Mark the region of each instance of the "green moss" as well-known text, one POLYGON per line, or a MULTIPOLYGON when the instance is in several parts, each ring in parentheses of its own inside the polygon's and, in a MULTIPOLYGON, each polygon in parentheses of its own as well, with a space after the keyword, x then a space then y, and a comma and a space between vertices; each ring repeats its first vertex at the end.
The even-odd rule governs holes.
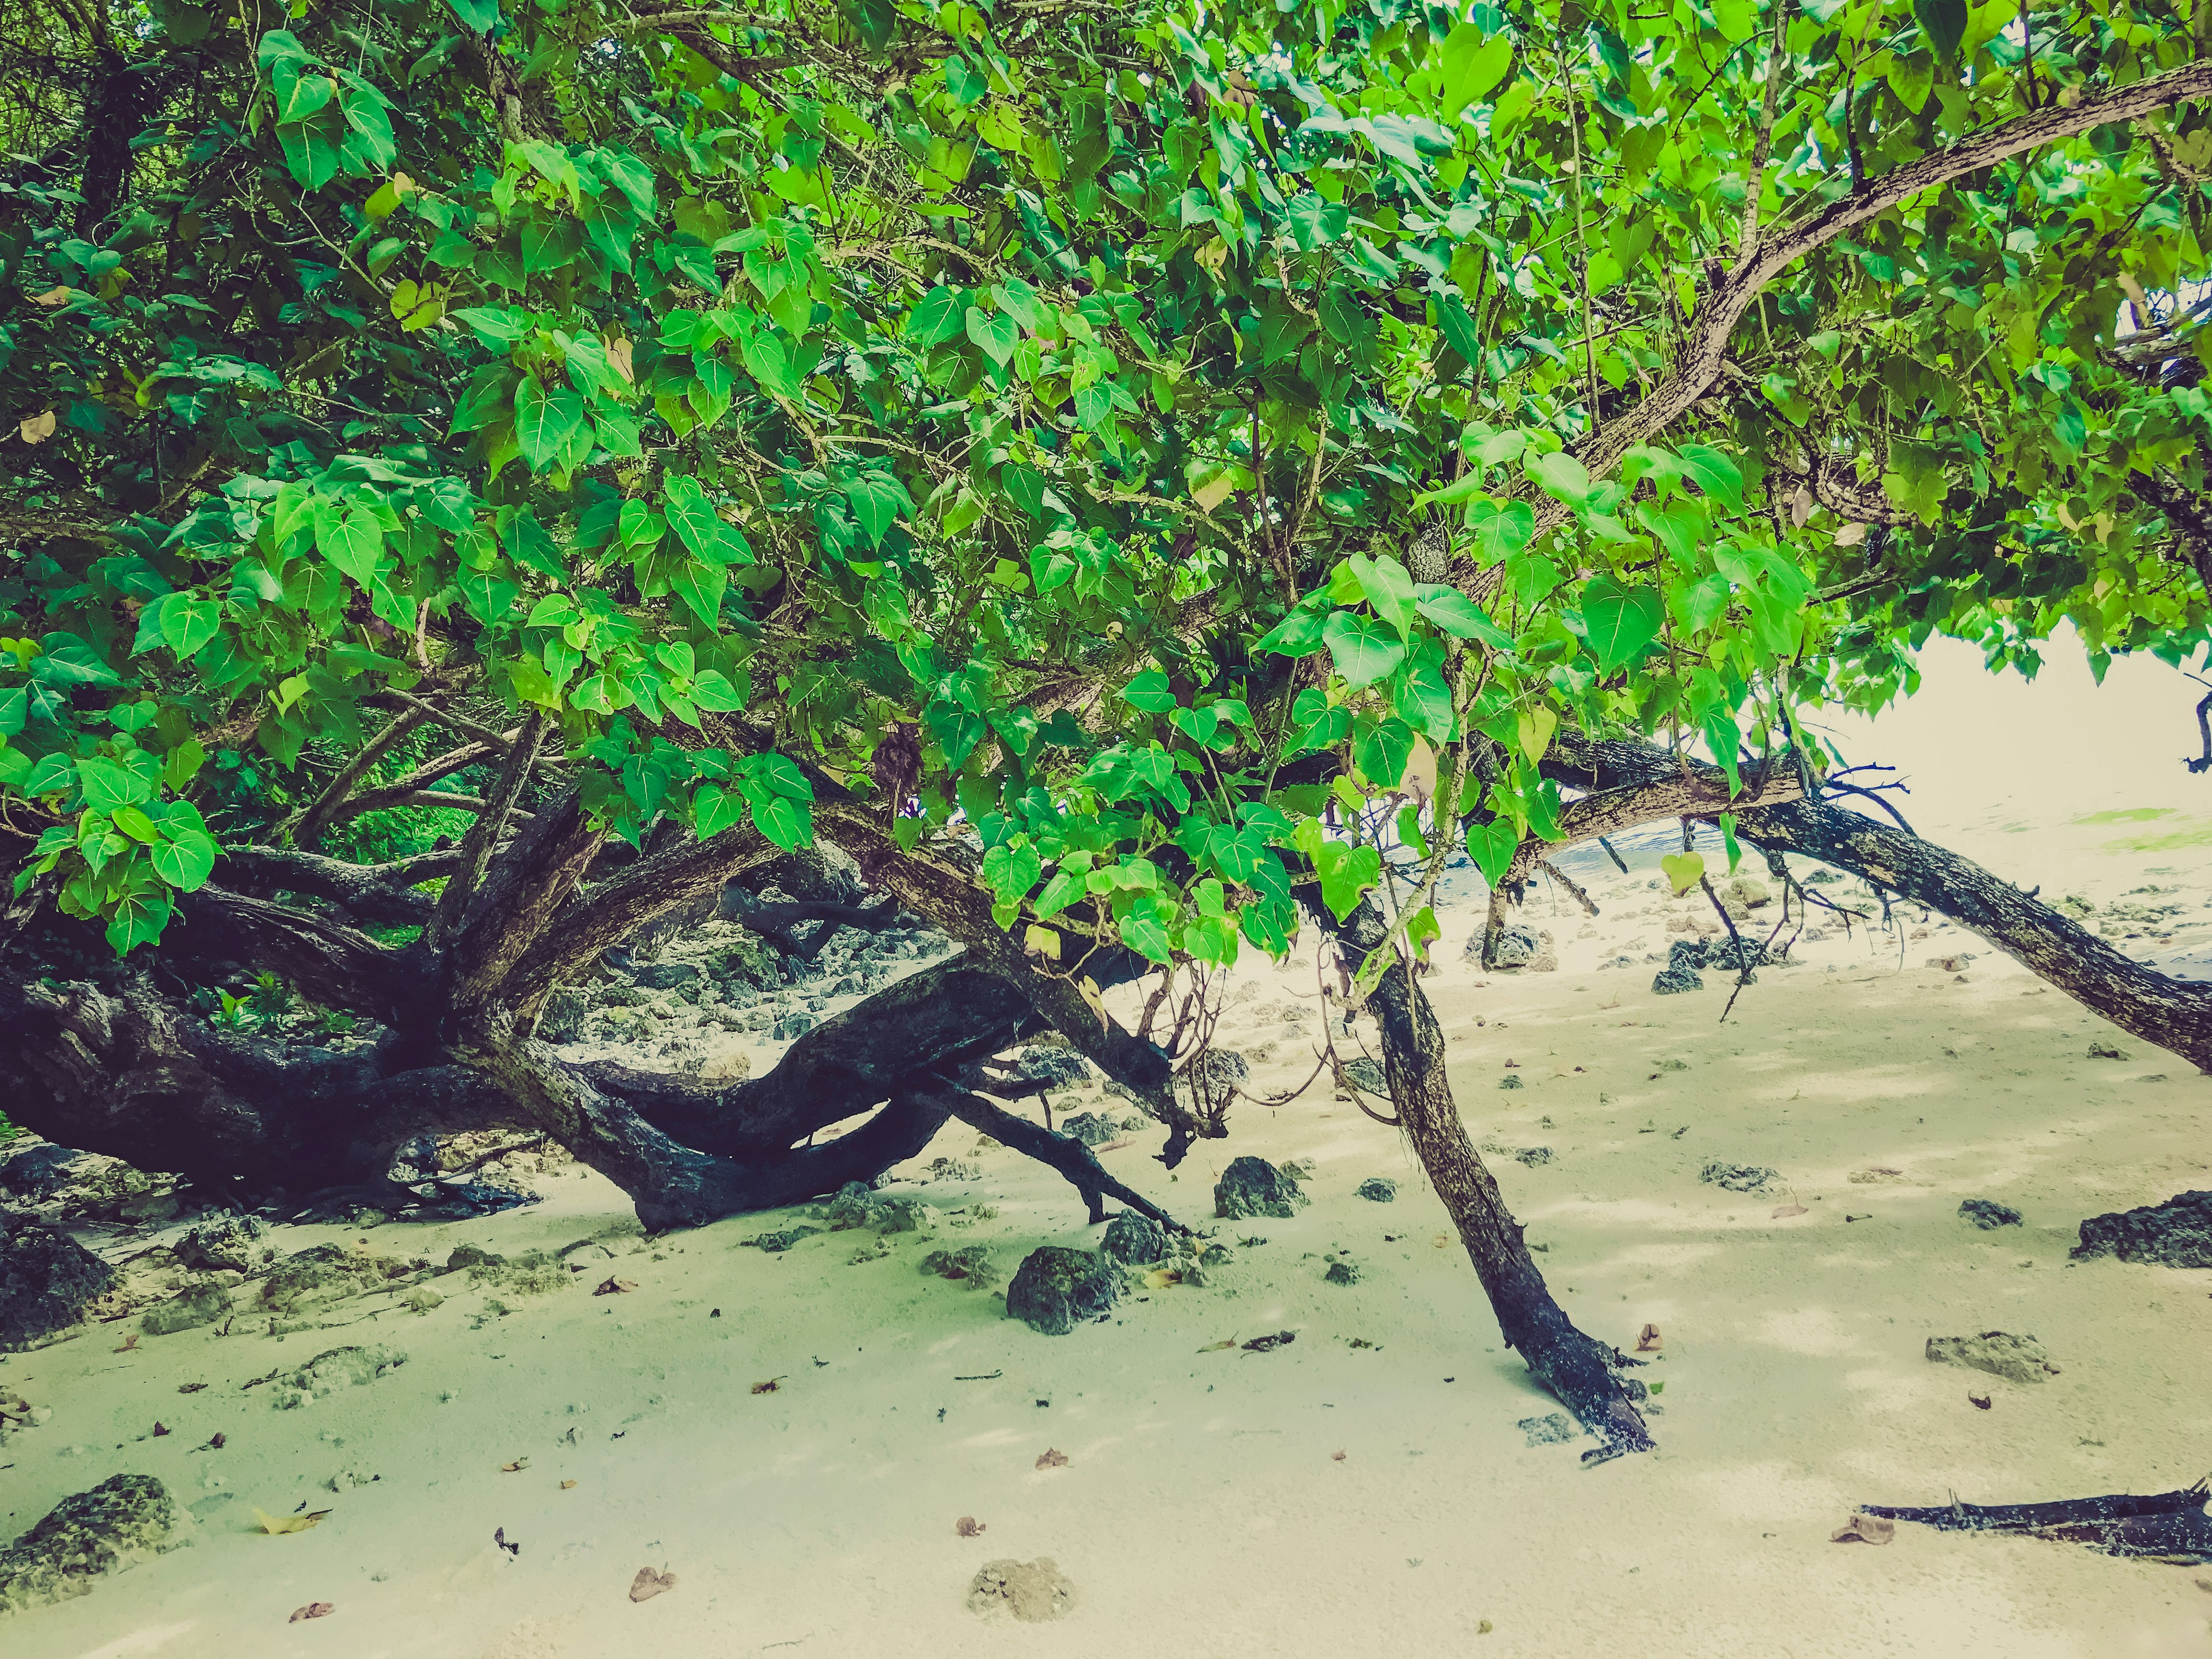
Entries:
POLYGON ((2212 845, 2212 819, 2195 822, 2191 826, 2161 835, 2124 837, 2104 843, 2101 851, 2142 854, 2177 850, 2212 845))
POLYGON ((2172 816, 2173 808, 2112 809, 2084 816, 2071 821, 2074 825, 2082 826, 2148 822, 2162 817, 2172 816))

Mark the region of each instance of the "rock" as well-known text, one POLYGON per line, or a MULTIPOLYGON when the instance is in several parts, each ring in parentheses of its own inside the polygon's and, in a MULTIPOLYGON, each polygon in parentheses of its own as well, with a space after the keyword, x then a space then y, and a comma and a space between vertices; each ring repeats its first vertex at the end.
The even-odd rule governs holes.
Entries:
POLYGON ((1389 1178, 1377 1176, 1369 1178, 1362 1182, 1356 1190, 1358 1196, 1376 1202, 1393 1202, 1396 1195, 1396 1183, 1389 1178))
POLYGON ((1509 1073, 1501 1077, 1498 1087, 1503 1091, 1516 1091, 1525 1088, 1525 1084, 1517 1073, 1509 1073))
POLYGON ((1780 1179, 1778 1170, 1761 1166, 1740 1165, 1715 1162, 1708 1164, 1701 1170, 1699 1178, 1702 1182, 1717 1185, 1728 1190, 1741 1193, 1762 1191, 1769 1182, 1780 1179))
POLYGON ((1116 1213, 1108 1221, 1100 1249, 1110 1259, 1127 1267, 1160 1261, 1169 1252, 1169 1240, 1165 1231, 1151 1218, 1133 1211, 1124 1210, 1116 1213))
POLYGON ((878 1202, 874 1191, 866 1183, 855 1181, 848 1183, 831 1201, 824 1212, 831 1231, 854 1230, 874 1224, 878 1202))
POLYGON ((1517 1148, 1511 1154, 1516 1160, 1529 1167, 1537 1167, 1554 1162, 1554 1155, 1551 1148, 1544 1146, 1517 1148))
POLYGON ((1488 965, 1496 969, 1518 969, 1530 965, 1544 950, 1544 940, 1535 929, 1516 924, 1501 927, 1490 953, 1488 965))
POLYGON ((1117 1138, 1120 1133, 1119 1125, 1103 1114, 1086 1112, 1071 1115, 1062 1119, 1059 1127, 1060 1133, 1091 1146, 1100 1146, 1117 1138))
POLYGON ((313 1246, 282 1261, 264 1284, 261 1293, 264 1303, 276 1311, 290 1315, 306 1308, 329 1304, 382 1286, 388 1279, 406 1272, 403 1263, 330 1244, 313 1246))
POLYGON ((87 1595, 102 1577, 125 1570, 189 1540, 191 1517, 175 1504, 161 1481, 149 1475, 117 1474, 93 1489, 67 1498, 0 1555, 0 1612, 21 1611, 87 1595))
POLYGON ((1285 1173, 1301 1183, 1316 1176, 1318 1172, 1317 1161, 1310 1158, 1287 1159, 1279 1166, 1285 1173))
POLYGON ((2087 1058, 2121 1060, 2130 1058, 2128 1054, 2115 1044, 2107 1041, 2093 1040, 2087 1049, 2087 1058))
POLYGON ((2021 1225, 2023 1218, 2018 1210, 1995 1201, 1983 1199, 1970 1199, 1960 1202, 1958 1215, 1972 1221, 1978 1227, 1984 1230, 2021 1225))
POLYGON ((249 1273, 274 1258, 275 1251, 264 1243, 265 1230, 258 1217, 238 1214, 215 1217, 190 1230, 172 1247, 180 1266, 205 1272, 227 1270, 249 1273))
POLYGON ((1554 1413, 1542 1417, 1534 1417, 1519 1420, 1516 1425, 1524 1435, 1528 1445, 1533 1448, 1550 1444, 1570 1443, 1579 1437, 1582 1431, 1571 1419, 1562 1413, 1554 1413))
POLYGON ((146 1310, 140 1322, 142 1330, 148 1334, 164 1335, 211 1324, 231 1315, 233 1306, 222 1282, 209 1274, 189 1277, 176 1296, 146 1310))
POLYGON ((1042 1622, 1064 1617, 1074 1608, 1078 1599, 1075 1587, 1048 1557, 1028 1562, 1006 1559, 987 1563, 976 1574, 969 1589, 966 1602, 971 1611, 988 1616, 1007 1614, 1024 1622, 1042 1622))
POLYGON ((551 1043, 574 1042, 582 1036, 591 1009, 591 998, 582 987, 561 985, 549 993, 539 1014, 535 1034, 551 1043))
POLYGON ((937 1250, 924 1256, 921 1263, 921 1271, 951 1280, 961 1281, 970 1290, 988 1288, 998 1283, 1000 1275, 982 1245, 973 1245, 954 1251, 937 1250))
POLYGON ((1656 975, 1650 988, 1655 994, 1676 994, 1704 989, 1704 981, 1697 972, 1688 968, 1670 966, 1656 975))
POLYGON ((1539 935, 1539 949, 1535 955, 1525 964, 1526 971, 1535 973, 1558 971, 1559 963, 1553 936, 1548 931, 1540 931, 1539 935))
POLYGON ((1994 1331, 1967 1337, 1928 1338, 1925 1352, 1929 1361, 1960 1364, 2021 1383, 2042 1382, 2060 1370, 2050 1361, 2035 1338, 1994 1331))
POLYGON ((1747 908, 1759 908, 1771 902, 1771 892, 1765 882, 1747 874, 1739 876, 1728 884, 1727 890, 1747 908))
POLYGON ((1043 1082, 1061 1089, 1077 1087, 1090 1080, 1094 1074, 1090 1064, 1073 1049, 1054 1044, 1037 1044, 1024 1049, 1013 1057, 1012 1069, 1016 1076, 1026 1081, 1043 1082))
POLYGON ((1217 1216, 1234 1219, 1261 1215, 1287 1219, 1309 1201, 1300 1190, 1295 1177, 1258 1158, 1247 1155, 1232 1160, 1214 1188, 1217 1216))
POLYGON ((823 1229, 800 1224, 791 1228, 763 1234, 744 1242, 756 1246, 767 1253, 782 1253, 788 1250, 803 1239, 820 1234, 823 1229))
POLYGON ((2071 1253, 2076 1259, 2116 1254, 2124 1261, 2179 1267, 2212 1267, 2212 1191, 2185 1192, 2160 1205, 2089 1218, 2080 1224, 2080 1242, 2071 1253))
POLYGON ((701 977, 699 967, 689 962, 673 961, 651 964, 636 969, 633 975, 634 981, 641 988, 652 990, 672 990, 697 983, 701 977))
POLYGON ((405 1352, 379 1345, 371 1346, 348 1346, 326 1351, 286 1376, 271 1394, 277 1408, 296 1408, 353 1387, 367 1385, 407 1362, 405 1352))
POLYGON ((1111 1264, 1098 1255, 1066 1247, 1045 1245, 1030 1254, 1017 1271, 1007 1289, 1006 1303, 1008 1316, 1018 1318, 1043 1334, 1069 1334, 1076 1325, 1107 1311, 1116 1299, 1116 1280, 1111 1264))
POLYGON ((1361 1277, 1360 1271, 1355 1264, 1346 1261, 1339 1261, 1330 1266, 1324 1275, 1326 1282, 1343 1285, 1350 1285, 1358 1283, 1361 1277))
POLYGON ((1761 941, 1746 939, 1721 939, 1707 942, 1706 965, 1713 969, 1736 972, 1745 968, 1754 969, 1770 964, 1771 960, 1761 941))
POLYGON ((26 1137, 20 1149, 0 1148, 0 1189, 19 1199, 39 1200, 51 1198, 70 1186, 74 1177, 71 1167, 85 1157, 74 1150, 26 1137))
POLYGON ((117 1278, 111 1267, 64 1232, 21 1215, 0 1210, 0 1350, 16 1349, 33 1344, 77 1323, 87 1304, 113 1287, 117 1278))
POLYGON ((916 1198, 902 1195, 884 1199, 876 1208, 875 1224, 884 1233, 918 1232, 933 1231, 939 1221, 938 1212, 933 1207, 916 1198))
POLYGON ((1710 943, 1701 938, 1695 939, 1676 939, 1670 944, 1668 958, 1668 969, 1698 970, 1709 966, 1710 943))
POLYGON ((485 1250, 476 1245, 464 1243, 456 1247, 448 1255, 443 1272, 450 1273, 483 1267, 497 1267, 504 1264, 507 1258, 485 1250))
POLYGON ((1234 1050, 1212 1047, 1203 1052, 1178 1080, 1188 1087, 1203 1090, 1208 1096, 1224 1096, 1246 1081, 1251 1070, 1246 1056, 1234 1050))
POLYGON ((471 1284, 519 1295, 546 1295, 567 1290, 577 1280, 562 1260, 541 1250, 531 1249, 507 1259, 494 1258, 468 1269, 471 1284))
POLYGON ((1362 1056, 1343 1061, 1341 1070, 1346 1081, 1364 1092, 1382 1098, 1389 1097, 1389 1091, 1383 1068, 1374 1060, 1362 1056))

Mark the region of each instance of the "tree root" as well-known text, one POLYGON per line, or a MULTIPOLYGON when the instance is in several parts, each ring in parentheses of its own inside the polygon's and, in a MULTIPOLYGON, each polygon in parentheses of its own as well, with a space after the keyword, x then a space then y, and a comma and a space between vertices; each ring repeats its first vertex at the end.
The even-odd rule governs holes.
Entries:
POLYGON ((948 1091, 941 1096, 948 1113, 1009 1146, 1056 1170, 1077 1187, 1087 1205, 1090 1224, 1099 1224, 1107 1219, 1103 1199, 1109 1195, 1174 1233, 1188 1233, 1190 1230, 1106 1171, 1086 1144, 1072 1137, 1053 1132, 1002 1109, 971 1092, 948 1091))
POLYGON ((1983 1506, 1953 1501, 1948 1505, 1920 1507, 1860 1505, 1861 1512, 1872 1516, 1911 1522, 1947 1530, 2004 1532, 2087 1545, 2113 1555, 2192 1565, 2212 1563, 2212 1518, 2205 1511, 2212 1490, 2202 1479, 2187 1489, 2152 1495, 2117 1494, 2061 1501, 1983 1506))

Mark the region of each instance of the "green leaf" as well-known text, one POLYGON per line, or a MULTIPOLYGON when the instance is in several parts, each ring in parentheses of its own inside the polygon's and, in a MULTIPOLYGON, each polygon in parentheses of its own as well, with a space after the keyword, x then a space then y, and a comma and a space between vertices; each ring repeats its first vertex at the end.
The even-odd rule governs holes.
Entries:
POLYGON ((162 604, 160 625, 163 641, 180 660, 189 659, 217 634, 220 628, 222 605, 214 599, 179 593, 172 595, 162 604))
POLYGON ((1648 586, 1626 589, 1608 577, 1593 577, 1585 589, 1582 607, 1588 645, 1603 672, 1609 675, 1637 658, 1659 636, 1664 623, 1664 606, 1659 591, 1648 586))
POLYGON ((1178 701, 1164 673, 1154 669, 1139 673, 1121 693, 1122 698, 1136 708, 1148 713, 1161 713, 1176 708, 1178 701))
POLYGON ((1577 458, 1564 451, 1555 451, 1529 458, 1526 465, 1529 476, 1547 493, 1571 507, 1583 507, 1592 492, 1592 483, 1587 468, 1577 458))
POLYGON ((447 0, 455 15, 471 33, 480 37, 489 34, 498 21, 499 9, 496 0, 447 0))
POLYGON ((153 785, 134 770, 111 761, 97 758, 85 758, 76 762, 76 773, 87 804, 96 810, 108 812, 151 799, 155 792, 153 785))
POLYGON ((1969 9, 1966 0, 1913 0, 1913 9, 1937 58, 1947 64, 1955 63, 1969 23, 1969 9))
POLYGON ((1359 772, 1377 789, 1395 789, 1401 781, 1415 742, 1415 730, 1404 720, 1394 717, 1373 723, 1354 740, 1352 758, 1359 772))
POLYGON ((1495 623, 1486 611, 1456 589, 1443 584, 1422 584, 1416 589, 1416 605, 1419 614, 1440 630, 1459 639, 1474 639, 1497 650, 1511 650, 1513 639, 1495 623))
POLYGON ((1523 550, 1533 538, 1534 527, 1534 510, 1528 502, 1516 501, 1500 507, 1486 501, 1476 503, 1470 508, 1468 524, 1474 535, 1474 551, 1479 562, 1486 568, 1523 550))
POLYGON ((720 784, 710 781, 699 786, 691 799, 695 831, 702 840, 708 839, 745 818, 749 805, 741 794, 726 793, 720 784))
POLYGON ((750 560, 741 537, 720 518, 696 478, 684 473, 668 476, 665 486, 667 520, 687 550, 697 560, 717 567, 750 560))
POLYGON ((1494 889, 1508 871, 1520 843, 1520 836, 1511 822, 1499 817, 1486 824, 1469 824, 1467 841, 1468 853, 1489 886, 1494 889))
POLYGON ((1323 902, 1340 922, 1348 917, 1359 902, 1364 893, 1381 878, 1381 855, 1373 846, 1352 847, 1339 841, 1323 841, 1312 854, 1320 881, 1323 902))
POLYGON ((1436 112, 1444 122, 1455 121, 1468 105, 1483 97, 1503 79, 1513 59, 1510 39, 1502 33, 1489 35, 1471 22, 1455 24, 1445 40, 1442 55, 1443 69, 1442 99, 1436 112))
POLYGON ((986 852, 981 867, 985 880, 1002 899, 1020 899, 1035 885, 1042 872, 1042 860, 1036 851, 1030 846, 1002 843, 986 852))
POLYGON ((318 498, 313 511, 316 546, 319 552, 364 591, 372 586, 383 550, 384 531, 374 510, 359 501, 343 507, 326 498, 318 498))
POLYGON ((845 494, 872 547, 879 545, 884 533, 902 514, 913 512, 914 503, 906 489, 895 476, 886 471, 872 471, 860 473, 845 485, 845 494))
POLYGON ((150 848, 149 854, 156 872, 173 887, 185 893, 197 890, 210 877, 219 852, 216 842, 203 830, 190 830, 150 848))
MULTIPOLYGON (((726 589, 727 571, 721 563, 694 557, 687 560, 670 578, 672 586, 704 626, 719 632, 720 605, 726 589)), ((710 706, 701 701, 701 707, 710 706)))
POLYGON ((1721 451, 1705 445, 1685 443, 1677 449, 1686 471, 1709 496, 1717 500, 1730 515, 1742 512, 1742 476, 1735 463, 1721 451))
POLYGON ((965 312, 964 327, 967 337, 981 348, 994 364, 1003 368, 1012 358, 1019 340, 1019 327, 1012 317, 1002 313, 987 314, 980 307, 969 306, 965 312))
POLYGON ((1386 624, 1348 611, 1339 611, 1331 614, 1323 627, 1323 640, 1330 651, 1335 669, 1355 690, 1388 677, 1405 657, 1407 646, 1386 624))
POLYGON ((1403 563, 1387 554, 1372 561, 1360 553, 1352 553, 1346 561, 1369 605, 1404 638, 1409 638, 1415 614, 1413 583, 1403 563))
POLYGON ((931 290, 909 313, 907 326, 908 336, 923 347, 936 345, 959 337, 963 332, 968 306, 964 295, 958 290, 941 285, 931 290))
POLYGON ((567 385, 550 391, 533 377, 525 377, 514 394, 516 436, 524 461, 533 473, 544 472, 560 461, 570 440, 585 426, 588 408, 582 394, 567 385))

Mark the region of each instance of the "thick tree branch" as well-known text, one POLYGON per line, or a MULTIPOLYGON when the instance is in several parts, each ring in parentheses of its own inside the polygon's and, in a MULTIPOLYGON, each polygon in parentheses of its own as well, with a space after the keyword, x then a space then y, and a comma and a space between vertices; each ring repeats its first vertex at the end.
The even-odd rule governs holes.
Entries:
POLYGON ((970 1091, 949 1090, 938 1094, 948 1113, 999 1141, 1058 1170, 1077 1188, 1087 1206, 1089 1223, 1096 1225, 1107 1220, 1103 1200, 1109 1195, 1176 1234, 1189 1231, 1164 1211, 1106 1171, 1086 1144, 1072 1137, 1055 1133, 1001 1108, 970 1091))
POLYGON ((459 862, 459 849, 442 849, 403 862, 367 866, 309 853, 260 848, 240 848, 226 851, 221 868, 228 886, 258 896, 283 890, 323 898, 342 906, 362 921, 401 925, 426 923, 434 903, 427 895, 411 890, 412 884, 449 872, 459 862))
POLYGON ((470 898, 479 884, 488 861, 532 769, 546 724, 543 713, 533 710, 509 752, 492 799, 464 837, 459 862, 442 890, 423 939, 433 952, 441 950, 466 910, 470 898))
POLYGON ((292 844, 311 853, 319 842, 325 829, 357 783, 382 757, 430 716, 425 708, 408 708, 392 719, 346 762, 323 792, 291 827, 292 844))

